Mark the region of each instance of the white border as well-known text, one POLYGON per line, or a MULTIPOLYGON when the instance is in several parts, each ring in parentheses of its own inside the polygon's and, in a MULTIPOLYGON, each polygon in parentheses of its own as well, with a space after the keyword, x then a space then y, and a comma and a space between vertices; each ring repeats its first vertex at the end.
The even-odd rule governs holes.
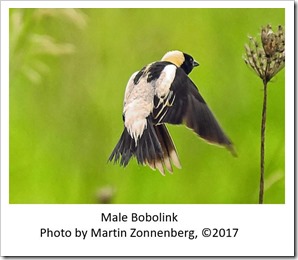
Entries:
MULTIPOLYGON (((263 1, 257 2, 245 1, 206 1, 196 2, 190 1, 172 2, 168 1, 152 2, 117 1, 107 2, 77 1, 73 2, 31 1, 1 1, 1 8, 1 231, 1 255, 6 256, 53 256, 57 255, 70 256, 103 255, 136 256, 140 255, 151 256, 161 255, 174 256, 217 256, 290 256, 294 254, 294 127, 294 51, 294 1, 263 1), (250 8, 286 8, 286 47, 287 51, 286 66, 286 198, 286 205, 9 205, 8 191, 9 153, 9 55, 8 8, 28 8, 32 7, 39 8, 115 8, 155 7, 160 8, 250 8), (239 236, 232 241, 227 239, 200 239, 191 241, 186 239, 90 239, 85 241, 78 239, 40 239, 38 234, 41 227, 73 229, 77 227, 83 229, 103 227, 99 219, 100 212, 122 213, 129 215, 134 211, 151 213, 164 212, 169 213, 178 211, 180 223, 136 225, 121 223, 115 225, 119 227, 139 226, 141 228, 159 228, 174 227, 178 229, 185 228, 193 228, 199 231, 205 227, 239 227, 239 236)), ((105 228, 116 226, 104 224, 105 228)))
POLYGON ((293 3, 293 1, 256 1, 252 3, 252 1, 1 1, 4 8, 70 8, 269 8, 283 8, 293 3))

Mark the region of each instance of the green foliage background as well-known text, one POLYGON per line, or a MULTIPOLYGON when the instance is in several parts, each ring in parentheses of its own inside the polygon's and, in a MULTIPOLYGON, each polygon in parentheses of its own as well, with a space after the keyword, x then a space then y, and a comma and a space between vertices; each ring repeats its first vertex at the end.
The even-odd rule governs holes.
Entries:
MULTIPOLYGON (((275 28, 285 24, 285 9, 58 9, 10 9, 10 145, 9 149, 10 167, 10 203, 101 203, 106 195, 113 203, 258 203, 261 110, 263 93, 261 80, 246 66, 242 58, 248 35, 259 37, 260 27, 269 23, 275 28), (184 126, 169 126, 169 130, 176 145, 183 169, 174 169, 174 174, 167 173, 165 177, 147 167, 138 165, 134 159, 125 169, 106 162, 123 129, 122 116, 122 104, 125 87, 130 75, 144 65, 161 58, 166 51, 178 49, 192 55, 201 64, 190 75, 222 126, 235 145, 239 156, 234 159, 227 150, 205 143, 184 126)), ((265 180, 266 186, 264 203, 285 203, 285 149, 285 82, 283 69, 269 85, 266 147, 265 180)))

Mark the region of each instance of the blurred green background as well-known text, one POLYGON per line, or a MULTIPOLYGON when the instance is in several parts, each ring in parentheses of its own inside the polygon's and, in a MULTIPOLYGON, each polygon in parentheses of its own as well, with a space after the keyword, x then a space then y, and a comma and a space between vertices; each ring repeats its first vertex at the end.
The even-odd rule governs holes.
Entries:
MULTIPOLYGON (((260 37, 260 27, 269 23, 275 28, 280 24, 285 25, 285 9, 10 9, 10 145, 9 149, 10 167, 10 203, 258 203, 261 111, 263 94, 261 81, 245 64, 242 57, 249 35, 260 37), (130 75, 144 65, 161 58, 165 52, 175 49, 181 50, 192 55, 201 64, 190 75, 226 133, 233 140, 239 156, 234 159, 227 150, 206 143, 184 126, 168 126, 181 160, 182 170, 174 169, 174 173, 163 176, 157 171, 138 165, 134 158, 125 169, 118 165, 108 164, 107 160, 123 131, 122 106, 125 87, 130 75)), ((265 168, 265 203, 285 203, 285 125, 285 79, 283 70, 269 83, 265 168)))

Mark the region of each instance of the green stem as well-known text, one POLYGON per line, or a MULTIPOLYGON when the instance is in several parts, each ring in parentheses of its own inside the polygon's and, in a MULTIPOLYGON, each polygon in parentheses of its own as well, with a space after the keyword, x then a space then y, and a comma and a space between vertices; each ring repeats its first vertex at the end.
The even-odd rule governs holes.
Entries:
POLYGON ((264 176, 265 156, 265 134, 266 122, 267 102, 267 81, 265 80, 263 81, 264 85, 264 89, 263 106, 262 113, 261 132, 261 153, 260 172, 260 180, 259 199, 259 204, 263 204, 264 194, 264 176))

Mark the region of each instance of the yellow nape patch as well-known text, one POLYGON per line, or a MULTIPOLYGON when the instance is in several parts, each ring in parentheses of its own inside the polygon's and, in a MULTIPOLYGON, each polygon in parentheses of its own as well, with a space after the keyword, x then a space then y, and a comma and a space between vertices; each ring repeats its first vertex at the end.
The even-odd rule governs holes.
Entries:
POLYGON ((184 60, 184 56, 182 52, 177 50, 173 51, 170 51, 165 54, 162 58, 161 61, 166 61, 170 62, 174 64, 178 67, 180 67, 183 63, 185 59, 184 60))

